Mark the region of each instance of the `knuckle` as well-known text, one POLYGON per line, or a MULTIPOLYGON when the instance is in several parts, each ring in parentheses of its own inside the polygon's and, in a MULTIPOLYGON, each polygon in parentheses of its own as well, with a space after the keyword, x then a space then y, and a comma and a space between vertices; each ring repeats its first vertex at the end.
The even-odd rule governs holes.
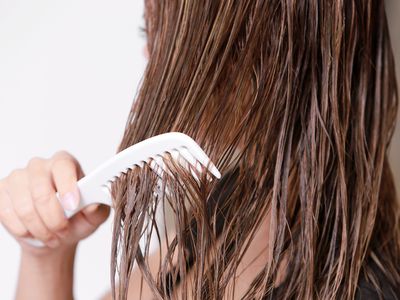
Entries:
POLYGON ((63 178, 62 179, 65 183, 66 184, 71 184, 71 183, 76 181, 78 176, 79 170, 78 166, 75 162, 67 158, 63 159, 62 158, 57 160, 52 164, 52 173, 56 180, 57 178, 58 180, 58 184, 60 184, 59 179, 63 178))
POLYGON ((35 211, 33 206, 31 205, 25 205, 18 207, 16 210, 17 215, 23 220, 27 222, 29 222, 33 221, 36 217, 35 211))
POLYGON ((42 233, 41 234, 39 238, 44 242, 46 242, 52 239, 53 238, 53 234, 49 231, 47 230, 42 233))
POLYGON ((22 169, 16 169, 12 171, 11 172, 8 177, 8 179, 10 182, 14 182, 19 180, 24 174, 24 170, 22 169))
POLYGON ((63 171, 76 168, 73 162, 70 158, 65 157, 61 157, 54 160, 53 161, 51 166, 53 171, 63 171))
POLYGON ((27 236, 29 232, 24 228, 13 228, 10 230, 15 237, 21 238, 27 236))
POLYGON ((6 221, 2 220, 1 222, 6 229, 15 237, 17 238, 21 238, 27 236, 29 233, 27 229, 20 225, 14 222, 9 221, 11 220, 6 221))
POLYGON ((61 231, 67 228, 68 226, 68 221, 64 219, 56 219, 53 224, 49 225, 49 229, 53 231, 54 232, 61 231))
POLYGON ((45 184, 38 184, 31 187, 31 193, 33 201, 38 204, 45 204, 47 203, 52 199, 53 195, 51 188, 51 187, 45 184))
POLYGON ((69 152, 62 150, 57 152, 53 155, 52 159, 53 161, 64 160, 71 160, 73 159, 72 155, 69 152))
POLYGON ((45 160, 41 158, 37 157, 33 157, 35 158, 30 159, 28 163, 28 169, 32 169, 34 170, 43 167, 44 165, 45 160))

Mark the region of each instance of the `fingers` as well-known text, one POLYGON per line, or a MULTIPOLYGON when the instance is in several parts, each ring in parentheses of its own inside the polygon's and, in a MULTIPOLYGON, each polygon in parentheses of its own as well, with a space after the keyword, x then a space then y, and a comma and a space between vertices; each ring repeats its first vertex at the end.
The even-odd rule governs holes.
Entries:
POLYGON ((100 205, 95 204, 87 207, 73 216, 69 221, 69 225, 66 231, 56 233, 67 243, 76 240, 81 240, 92 234, 107 218, 110 212, 110 207, 106 205, 100 205))
POLYGON ((56 192, 53 185, 50 172, 44 159, 34 159, 30 161, 27 168, 29 179, 29 188, 33 202, 39 215, 48 229, 53 232, 57 232, 65 229, 68 225, 68 221, 60 204, 56 196, 56 192))
POLYGON ((64 210, 74 210, 79 204, 79 191, 76 183, 83 175, 82 169, 74 157, 65 152, 59 152, 50 159, 45 160, 37 158, 31 160, 26 168, 15 171, 6 178, 0 181, 0 220, 11 234, 19 240, 24 237, 29 237, 43 241, 48 247, 55 248, 61 245, 76 245, 79 241, 95 231, 107 218, 110 210, 107 206, 99 205, 89 206, 69 220, 65 217, 64 210), (60 202, 57 197, 56 190, 59 194, 60 202))
POLYGON ((86 221, 94 227, 97 227, 106 220, 109 215, 110 211, 110 207, 108 205, 98 204, 92 204, 94 205, 89 205, 89 206, 82 210, 82 213, 86 219, 86 221))
POLYGON ((25 226, 19 219, 15 212, 10 198, 8 193, 5 189, 5 185, 2 183, 0 183, 0 219, 3 224, 8 231, 13 235, 18 238, 27 237, 29 233, 25 226))
POLYGON ((77 187, 77 182, 79 178, 82 174, 81 169, 79 165, 75 159, 70 155, 64 152, 60 152, 53 157, 51 168, 52 176, 56 189, 60 196, 60 200, 63 207, 67 210, 73 210, 78 207, 79 201, 79 191, 77 187))
POLYGON ((50 243, 51 247, 55 236, 45 225, 36 209, 35 204, 32 199, 29 187, 29 178, 27 172, 21 170, 19 171, 15 171, 9 176, 8 180, 9 182, 7 190, 9 195, 12 200, 13 208, 19 219, 34 237, 46 243, 50 243))
POLYGON ((83 239, 91 234, 106 220, 109 215, 110 211, 110 207, 106 205, 100 205, 91 205, 87 207, 72 217, 69 230, 70 230, 71 235, 78 237, 79 239, 83 239))

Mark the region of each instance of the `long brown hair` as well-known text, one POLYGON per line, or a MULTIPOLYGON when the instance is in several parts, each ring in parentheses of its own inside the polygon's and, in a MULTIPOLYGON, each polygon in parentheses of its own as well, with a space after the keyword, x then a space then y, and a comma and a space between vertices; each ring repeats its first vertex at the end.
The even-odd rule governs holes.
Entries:
POLYGON ((130 276, 135 261, 156 298, 220 299, 232 293, 234 279, 242 258, 267 214, 269 219, 268 252, 270 259, 255 277, 242 298, 353 299, 362 277, 380 292, 382 285, 378 273, 392 286, 400 286, 400 260, 399 211, 391 172, 387 160, 387 151, 394 127, 397 109, 397 93, 393 59, 383 2, 379 0, 255 0, 235 1, 147 0, 145 16, 150 57, 138 95, 129 117, 120 150, 151 136, 173 131, 186 133, 196 140, 224 175, 221 180, 212 180, 202 171, 199 182, 167 157, 165 163, 169 172, 164 173, 161 186, 156 174, 147 166, 135 168, 114 185, 115 219, 112 264, 114 291, 116 272, 120 279, 118 297, 125 300, 130 276), (150 271, 148 263, 150 237, 154 236, 166 247, 156 273, 150 271), (165 217, 168 206, 174 230, 173 235, 157 219, 158 211, 165 217), (139 241, 143 236, 146 243, 140 247, 139 241))

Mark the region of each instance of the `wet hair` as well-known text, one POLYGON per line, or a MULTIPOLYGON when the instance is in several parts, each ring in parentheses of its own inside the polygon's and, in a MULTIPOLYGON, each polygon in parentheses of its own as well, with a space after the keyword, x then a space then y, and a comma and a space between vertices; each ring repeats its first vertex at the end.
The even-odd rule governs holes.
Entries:
POLYGON ((146 0, 145 15, 149 60, 136 100, 133 105, 119 150, 155 135, 173 131, 186 133, 199 143, 224 176, 219 181, 205 171, 197 172, 198 180, 166 154, 162 181, 148 165, 134 169, 114 184, 115 214, 112 254, 112 283, 115 297, 126 300, 130 276, 135 263, 156 299, 221 299, 234 293, 238 267, 264 220, 268 218, 268 261, 254 277, 241 298, 246 299, 353 299, 357 294, 360 281, 367 282, 382 296, 382 277, 392 293, 400 284, 400 262, 399 209, 387 154, 395 123, 398 101, 393 58, 383 0, 311 0, 307 1, 273 0, 234 1, 146 0), (152 239, 161 244, 157 271, 151 270, 148 261, 152 239), (173 230, 166 228, 169 221, 173 230))

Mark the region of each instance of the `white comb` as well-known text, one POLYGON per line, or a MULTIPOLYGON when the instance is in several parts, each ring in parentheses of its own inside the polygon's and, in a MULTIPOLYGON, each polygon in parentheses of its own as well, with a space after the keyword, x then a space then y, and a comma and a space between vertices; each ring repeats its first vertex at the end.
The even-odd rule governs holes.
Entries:
MULTIPOLYGON (((186 168, 192 166, 200 171, 206 167, 216 178, 220 178, 221 174, 201 148, 193 139, 183 133, 175 132, 171 132, 149 138, 127 148, 114 156, 102 164, 92 172, 78 181, 77 185, 80 192, 80 202, 78 207, 72 211, 65 211, 66 216, 69 218, 90 204, 99 203, 112 206, 112 200, 109 187, 112 182, 135 166, 143 167, 146 163, 161 176, 160 167, 162 173, 163 167, 162 159, 168 152, 175 161, 180 165, 186 168)), ((39 247, 44 245, 41 241, 30 239, 26 239, 30 244, 39 247)), ((192 171, 192 175, 196 178, 196 174, 192 171)))

